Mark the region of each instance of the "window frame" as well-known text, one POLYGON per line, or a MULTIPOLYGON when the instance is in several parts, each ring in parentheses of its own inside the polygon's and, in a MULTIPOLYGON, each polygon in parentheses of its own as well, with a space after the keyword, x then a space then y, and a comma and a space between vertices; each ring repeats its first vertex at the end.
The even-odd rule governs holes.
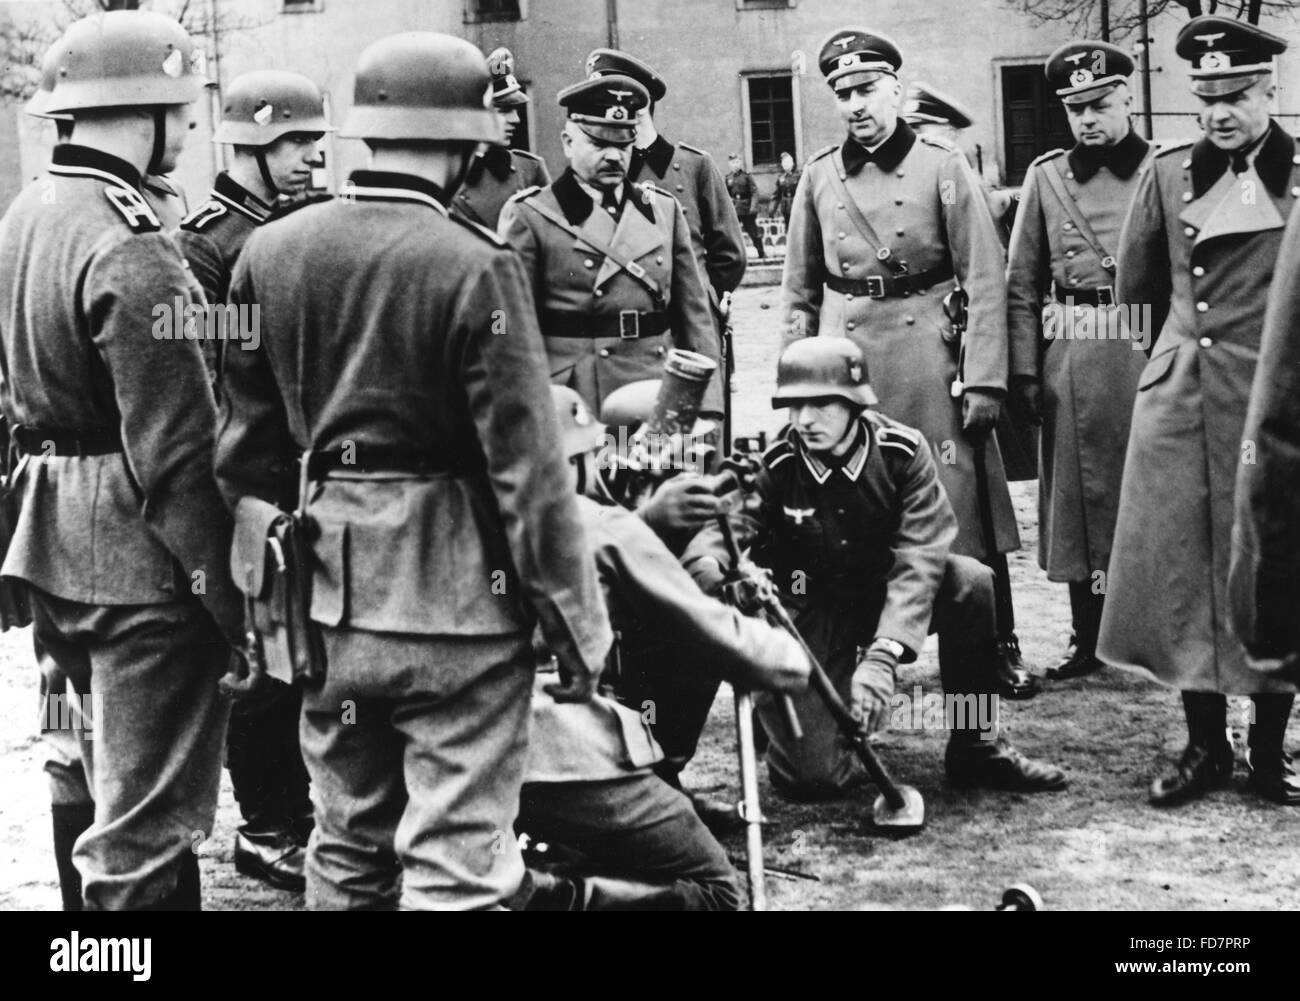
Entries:
POLYGON ((503 13, 491 11, 486 12, 480 9, 480 5, 484 0, 464 0, 463 17, 463 23, 468 24, 495 23, 516 23, 528 20, 528 8, 529 0, 513 0, 517 8, 517 13, 503 13))
POLYGON ((318 13, 324 11, 324 0, 281 0, 281 14, 295 14, 318 13))
MULTIPOLYGON (((790 110, 793 135, 793 148, 789 150, 797 163, 802 163, 804 142, 801 110, 800 75, 789 69, 776 69, 767 68, 742 71, 740 75, 740 97, 743 125, 743 158, 746 171, 764 173, 768 172, 779 173, 781 148, 775 148, 775 156, 771 162, 755 162, 754 154, 753 106, 751 96, 751 82, 755 80, 786 79, 790 85, 790 110)), ((779 147, 779 143, 774 139, 773 147, 779 147)))

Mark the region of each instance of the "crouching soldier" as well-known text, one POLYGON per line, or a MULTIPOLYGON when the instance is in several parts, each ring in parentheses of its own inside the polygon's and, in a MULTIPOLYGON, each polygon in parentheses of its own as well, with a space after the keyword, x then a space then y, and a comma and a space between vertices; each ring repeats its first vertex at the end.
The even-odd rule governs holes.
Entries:
MULTIPOLYGON (((773 408, 789 407, 791 423, 764 456, 755 481, 759 502, 732 516, 737 538, 757 564, 770 570, 781 600, 841 694, 868 732, 884 728, 898 665, 915 660, 928 632, 938 632, 941 682, 946 693, 965 703, 996 702, 996 629, 992 571, 974 559, 950 554, 958 526, 923 435, 868 408, 876 404, 859 348, 844 338, 818 337, 793 342, 780 358, 773 408)), ((759 695, 756 706, 770 739, 767 755, 773 788, 790 799, 835 797, 855 783, 855 757, 840 739, 832 717, 814 693, 794 699, 804 733, 801 742, 790 739, 776 700, 759 695)), ((1026 758, 997 735, 996 712, 985 725, 956 728, 951 710, 945 766, 950 785, 1036 792, 1064 788, 1067 778, 1059 768, 1026 758)), ((689 545, 683 563, 707 592, 718 586, 726 558, 719 528, 707 528, 689 545)))
MULTIPOLYGON (((664 756, 646 721, 652 705, 634 710, 602 695, 585 704, 560 704, 544 693, 545 673, 535 681, 530 750, 517 829, 577 854, 582 861, 557 873, 531 872, 512 904, 528 908, 734 910, 739 903, 733 868, 685 795, 657 777, 652 769, 664 756)), ((665 545, 641 519, 617 505, 596 503, 603 493, 597 473, 597 452, 604 441, 604 427, 593 418, 578 393, 565 387, 552 387, 572 486, 580 494, 578 511, 593 550, 612 625, 624 639, 645 634, 646 627, 670 639, 667 654, 709 666, 715 674, 744 687, 790 693, 806 689, 810 667, 793 638, 702 594, 665 545)))

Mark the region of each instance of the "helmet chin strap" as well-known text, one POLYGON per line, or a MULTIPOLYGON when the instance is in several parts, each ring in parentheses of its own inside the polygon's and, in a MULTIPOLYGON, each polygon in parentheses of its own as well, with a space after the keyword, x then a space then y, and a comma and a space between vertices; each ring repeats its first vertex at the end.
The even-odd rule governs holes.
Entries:
POLYGON ((257 147, 255 157, 263 182, 271 193, 273 202, 282 193, 276 184, 269 169, 266 157, 266 147, 257 147))
POLYGON ((150 175, 156 175, 162 173, 162 164, 166 149, 166 107, 161 105, 156 105, 151 108, 154 127, 153 146, 150 159, 145 172, 150 175))
POLYGON ((587 492, 587 470, 583 454, 579 454, 569 457, 569 462, 576 468, 577 476, 576 493, 581 496, 585 496, 587 492))

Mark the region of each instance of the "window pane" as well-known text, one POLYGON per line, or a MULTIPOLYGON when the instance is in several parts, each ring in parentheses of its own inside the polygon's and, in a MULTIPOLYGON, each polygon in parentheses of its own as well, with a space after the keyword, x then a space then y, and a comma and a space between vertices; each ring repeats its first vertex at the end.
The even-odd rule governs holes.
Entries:
POLYGON ((748 103, 751 137, 751 160, 756 165, 775 164, 781 151, 794 152, 795 125, 793 117, 792 81, 789 74, 747 78, 748 103))

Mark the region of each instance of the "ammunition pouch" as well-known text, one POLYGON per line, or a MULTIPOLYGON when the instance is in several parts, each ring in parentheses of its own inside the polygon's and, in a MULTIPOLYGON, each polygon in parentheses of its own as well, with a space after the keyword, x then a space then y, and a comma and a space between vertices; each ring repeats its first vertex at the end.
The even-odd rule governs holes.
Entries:
POLYGON ((288 683, 300 680, 312 686, 324 681, 326 666, 323 642, 319 626, 310 619, 311 574, 301 526, 293 516, 264 501, 247 497, 241 499, 235 512, 235 528, 231 554, 231 576, 246 598, 250 647, 263 655, 267 675, 288 683))
MULTIPOLYGON (((17 526, 20 503, 20 489, 18 484, 27 461, 25 457, 9 467, 11 471, 0 477, 0 564, 6 556, 17 526)), ((32 621, 30 604, 25 582, 16 578, 0 577, 0 632, 29 625, 32 621)))

